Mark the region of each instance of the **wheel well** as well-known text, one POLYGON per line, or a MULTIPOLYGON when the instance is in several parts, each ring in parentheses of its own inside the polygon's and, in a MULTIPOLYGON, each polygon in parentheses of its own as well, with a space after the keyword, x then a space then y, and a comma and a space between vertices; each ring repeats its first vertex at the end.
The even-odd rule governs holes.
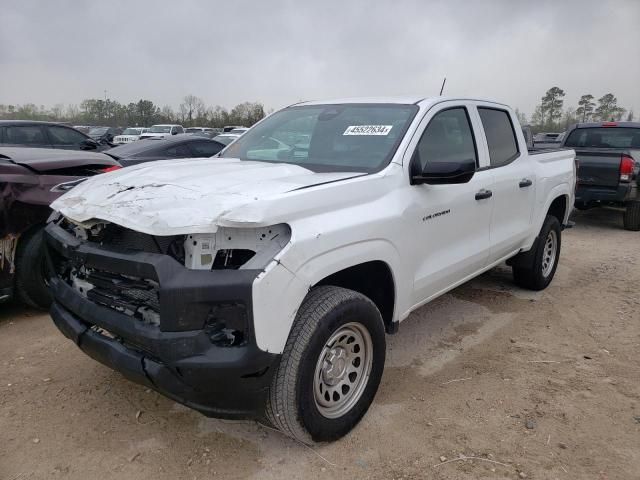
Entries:
POLYGON ((563 224, 565 217, 567 205, 567 198, 565 194, 556 198, 551 204, 548 211, 548 215, 556 217, 561 225, 563 224))
POLYGON ((366 296, 375 303, 382 316, 387 332, 391 333, 395 331, 395 326, 393 320, 393 316, 395 301, 395 287, 392 273, 390 268, 385 262, 379 261, 372 261, 350 267, 335 273, 319 281, 316 285, 331 285, 350 289, 358 292, 366 296))

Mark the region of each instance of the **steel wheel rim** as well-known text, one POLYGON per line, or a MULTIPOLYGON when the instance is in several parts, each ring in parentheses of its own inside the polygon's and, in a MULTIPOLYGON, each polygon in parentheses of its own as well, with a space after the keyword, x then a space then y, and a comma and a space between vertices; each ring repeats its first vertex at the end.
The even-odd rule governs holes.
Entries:
POLYGON ((549 276, 553 269, 555 262, 557 254, 557 235, 555 231, 551 230, 545 240, 542 257, 542 274, 545 278, 549 276))
POLYGON ((334 332, 326 343, 319 356, 314 373, 313 386, 314 400, 317 408, 321 415, 331 419, 338 418, 349 412, 362 396, 368 382, 372 367, 373 357, 373 342, 367 329, 361 324, 357 322, 352 322, 342 326, 334 332))

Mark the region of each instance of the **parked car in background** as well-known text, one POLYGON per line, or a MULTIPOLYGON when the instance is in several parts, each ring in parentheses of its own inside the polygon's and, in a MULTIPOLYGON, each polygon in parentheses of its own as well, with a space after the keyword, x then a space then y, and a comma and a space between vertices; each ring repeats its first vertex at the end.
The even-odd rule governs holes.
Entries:
POLYGON ((640 180, 640 122, 602 122, 575 124, 568 131, 562 146, 575 149, 579 167, 575 207, 581 210, 602 206, 615 207, 623 210, 623 222, 625 230, 640 231, 640 196, 638 192, 640 180))
POLYGON ((186 134, 196 136, 212 139, 218 135, 218 133, 212 130, 208 131, 201 131, 187 132, 185 131, 186 134))
POLYGON ((45 282, 42 231, 51 211, 48 204, 85 178, 120 167, 117 161, 103 153, 34 148, 0 147, 0 303, 15 296, 26 304, 40 308, 48 308, 51 298, 45 282))
POLYGON ((193 135, 182 134, 163 138, 152 138, 115 147, 104 152, 121 163, 123 167, 156 160, 183 158, 210 157, 216 154, 225 147, 224 143, 193 135))
POLYGON ((116 127, 94 127, 89 131, 88 135, 92 138, 99 143, 112 143, 115 136, 121 134, 123 129, 116 127))
POLYGON ((230 134, 243 135, 246 131, 250 130, 248 128, 244 127, 238 127, 240 128, 235 128, 231 130, 228 132, 226 132, 230 134))
POLYGON ((128 127, 121 134, 114 136, 112 143, 116 145, 124 144, 139 140, 140 136, 150 130, 148 128, 140 127, 128 127))
POLYGON ((224 126, 222 130, 223 130, 222 133, 227 133, 234 129, 247 128, 243 126, 224 126))
POLYGON ((534 135, 534 141, 537 142, 550 143, 557 142, 557 139, 560 135, 560 133, 545 132, 541 132, 534 135))
POLYGON ((164 138, 168 136, 184 133, 184 129, 181 125, 173 124, 160 124, 151 126, 147 132, 143 133, 140 137, 141 140, 144 139, 156 137, 160 138, 164 138))
POLYGON ((80 131, 85 134, 88 133, 91 128, 94 128, 90 126, 77 125, 79 126, 73 126, 73 128, 80 131))
POLYGON ((87 135, 71 127, 52 122, 48 122, 13 120, 0 120, 0 146, 22 146, 36 148, 51 148, 73 150, 102 150, 110 146, 101 144, 87 135))
POLYGON ((535 134, 533 138, 534 146, 536 149, 540 149, 557 148, 561 143, 559 139, 562 135, 562 133, 555 133, 549 132, 547 133, 543 132, 541 133, 535 134))
POLYGON ((304 443, 336 440, 351 430, 365 414, 375 397, 385 364, 386 339, 412 311, 505 260, 513 267, 514 282, 527 289, 541 290, 550 285, 560 259, 562 230, 572 209, 575 184, 574 152, 566 148, 529 153, 515 111, 500 103, 470 99, 413 97, 302 102, 270 115, 212 159, 169 161, 131 167, 86 182, 53 203, 56 211, 46 229, 47 247, 54 254, 52 319, 60 330, 86 353, 129 378, 211 416, 259 419, 304 443), (285 151, 283 138, 294 139, 285 151))
POLYGON ((214 132, 213 128, 207 127, 189 127, 184 130, 184 133, 195 133, 200 132, 207 133, 214 132))

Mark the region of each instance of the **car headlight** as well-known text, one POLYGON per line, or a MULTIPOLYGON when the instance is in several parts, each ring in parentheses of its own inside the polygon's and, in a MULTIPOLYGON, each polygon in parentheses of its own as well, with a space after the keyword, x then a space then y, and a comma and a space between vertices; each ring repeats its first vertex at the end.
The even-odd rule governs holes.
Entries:
POLYGON ((264 269, 286 245, 289 241, 291 236, 290 227, 286 224, 278 224, 273 226, 258 228, 234 228, 220 227, 215 234, 194 234, 188 235, 184 243, 185 251, 185 266, 190 269, 207 270, 236 269, 264 269))

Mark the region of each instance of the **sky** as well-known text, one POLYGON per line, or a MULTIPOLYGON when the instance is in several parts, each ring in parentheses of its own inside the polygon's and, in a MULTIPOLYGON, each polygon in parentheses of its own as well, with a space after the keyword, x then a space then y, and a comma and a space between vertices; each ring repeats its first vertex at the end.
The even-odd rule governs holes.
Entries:
POLYGON ((559 1, 531 0, 438 1, 416 0, 352 0, 308 2, 300 0, 163 1, 0 0, 0 104, 79 104, 83 99, 107 97, 126 103, 144 98, 176 109, 186 94, 198 95, 208 104, 229 108, 244 101, 257 101, 274 110, 301 100, 359 96, 413 95, 436 96, 446 75, 445 95, 487 98, 504 102, 530 115, 547 89, 557 85, 566 92, 565 106, 575 106, 581 94, 592 93, 597 99, 609 91, 617 96, 619 105, 640 114, 640 0, 559 1))

